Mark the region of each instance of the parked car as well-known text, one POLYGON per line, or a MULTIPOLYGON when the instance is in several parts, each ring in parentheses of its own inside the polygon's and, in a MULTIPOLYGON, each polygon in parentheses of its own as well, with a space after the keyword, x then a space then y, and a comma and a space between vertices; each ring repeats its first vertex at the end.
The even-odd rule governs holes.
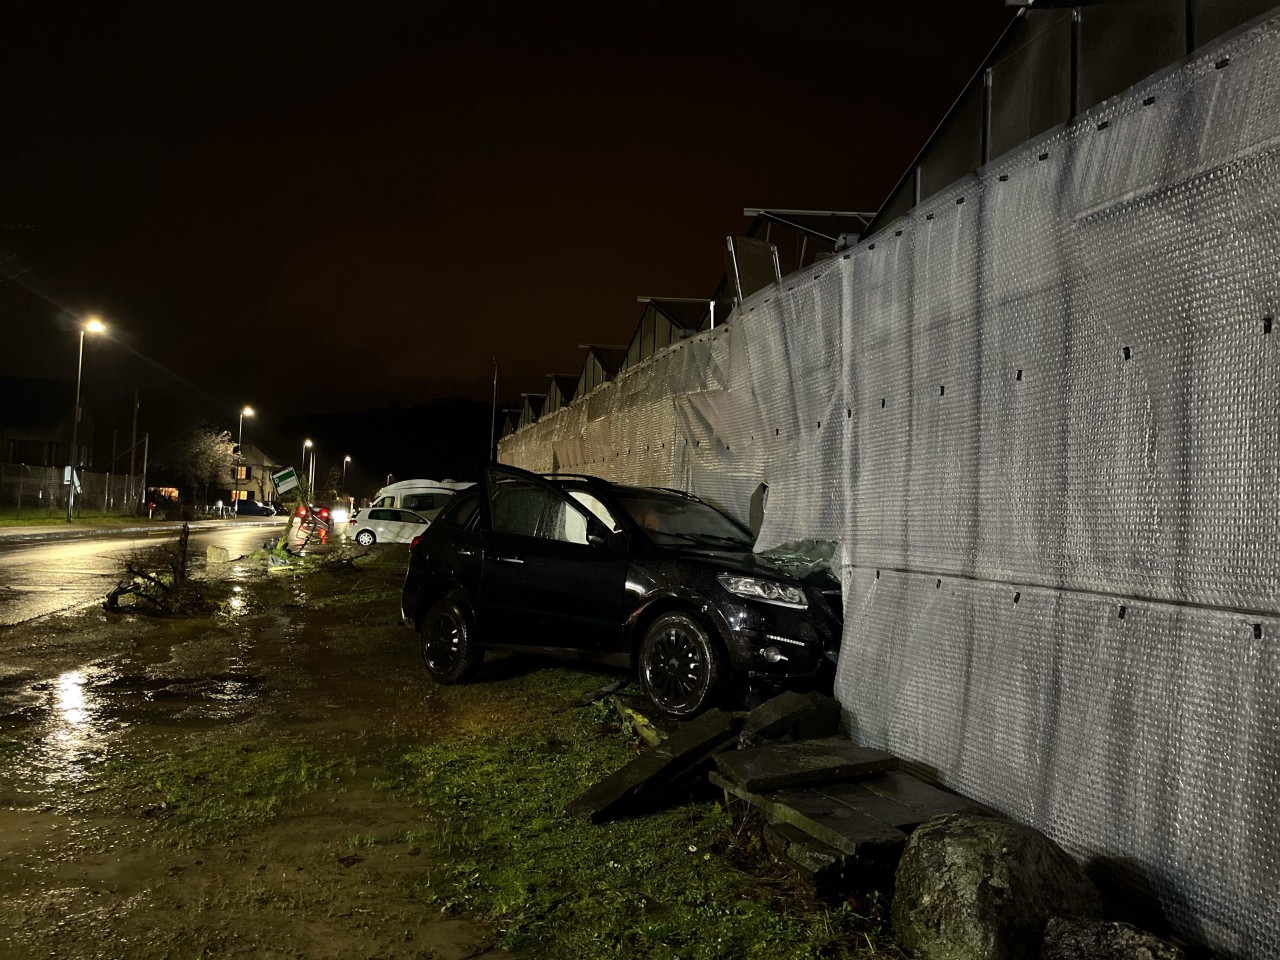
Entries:
POLYGON ((379 489, 370 506, 377 508, 398 508, 412 511, 429 520, 433 520, 457 492, 473 487, 473 483, 448 480, 410 479, 389 484, 379 489))
POLYGON ((363 546, 369 546, 377 542, 410 543, 428 528, 431 522, 417 513, 407 510, 373 507, 356 511, 347 521, 347 536, 363 546))
POLYGON ((275 512, 273 508, 269 505, 259 501, 248 499, 242 499, 235 502, 235 513, 239 516, 274 516, 275 512))
POLYGON ((692 716, 721 700, 732 674, 744 675, 772 685, 809 685, 829 682, 840 637, 842 611, 839 582, 824 568, 797 577, 782 561, 753 553, 750 531, 703 501, 679 491, 624 486, 587 476, 543 476, 493 464, 477 488, 459 493, 413 546, 402 595, 402 617, 418 631, 423 665, 437 681, 448 684, 467 680, 490 648, 532 649, 622 665, 637 671, 643 692, 658 710, 675 717, 692 716))

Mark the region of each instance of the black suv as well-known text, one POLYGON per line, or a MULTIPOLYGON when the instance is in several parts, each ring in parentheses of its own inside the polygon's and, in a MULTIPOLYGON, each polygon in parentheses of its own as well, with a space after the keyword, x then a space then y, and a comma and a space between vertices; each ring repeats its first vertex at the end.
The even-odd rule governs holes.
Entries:
POLYGON ((413 545, 402 597, 402 617, 420 632, 423 665, 442 684, 463 681, 479 666, 485 648, 530 649, 636 668, 645 694, 664 714, 693 716, 722 697, 732 670, 774 684, 801 685, 829 682, 841 631, 840 584, 823 568, 801 575, 769 557, 752 553, 753 537, 745 528, 706 503, 679 491, 617 485, 599 478, 575 475, 541 475, 491 464, 481 485, 458 495, 413 545))

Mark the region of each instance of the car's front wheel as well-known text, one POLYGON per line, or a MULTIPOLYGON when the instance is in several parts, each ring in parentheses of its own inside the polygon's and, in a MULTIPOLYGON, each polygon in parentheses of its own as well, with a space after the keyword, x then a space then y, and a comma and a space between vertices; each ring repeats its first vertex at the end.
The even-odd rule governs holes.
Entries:
POLYGON ((370 530, 365 529, 359 532, 356 536, 356 542, 362 546, 369 546, 375 543, 376 538, 374 533, 370 530))
POLYGON ((647 697, 659 711, 674 717, 692 717, 714 704, 721 694, 728 672, 725 657, 705 627, 690 615, 679 611, 661 615, 648 629, 642 642, 639 659, 639 674, 642 687, 647 697))
POLYGON ((423 664, 434 679, 443 684, 452 684, 464 681, 475 671, 483 657, 483 651, 476 643, 470 623, 463 609, 455 600, 445 598, 436 602, 428 611, 422 622, 420 648, 423 664))

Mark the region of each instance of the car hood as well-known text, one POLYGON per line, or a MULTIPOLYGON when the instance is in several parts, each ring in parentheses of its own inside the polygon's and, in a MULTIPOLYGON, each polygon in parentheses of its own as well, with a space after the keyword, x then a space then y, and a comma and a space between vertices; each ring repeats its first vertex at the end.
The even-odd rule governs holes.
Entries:
POLYGON ((689 547, 685 548, 669 548, 663 552, 675 557, 715 567, 725 571, 799 582, 803 576, 776 559, 764 554, 757 554, 747 549, 689 547))

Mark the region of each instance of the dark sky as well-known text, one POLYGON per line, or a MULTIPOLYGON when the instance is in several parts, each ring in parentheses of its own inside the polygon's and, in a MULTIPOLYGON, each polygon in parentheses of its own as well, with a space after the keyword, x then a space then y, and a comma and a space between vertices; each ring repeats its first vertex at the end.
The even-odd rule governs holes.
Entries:
POLYGON ((488 398, 492 354, 502 367, 504 400, 546 385, 545 374, 580 370, 580 342, 626 343, 640 314, 636 295, 710 296, 722 272, 723 236, 747 229, 742 207, 875 209, 1010 19, 1000 0, 940 2, 538 4, 525 3, 51 4, 42 1, 6 5, 0 255, 12 280, 0 283, 0 374, 71 377, 76 345, 62 312, 100 311, 124 342, 92 345, 85 378, 124 394, 140 383, 154 404, 197 400, 229 421, 246 401, 274 419, 455 395, 488 398), (137 353, 184 379, 169 400, 137 353))

